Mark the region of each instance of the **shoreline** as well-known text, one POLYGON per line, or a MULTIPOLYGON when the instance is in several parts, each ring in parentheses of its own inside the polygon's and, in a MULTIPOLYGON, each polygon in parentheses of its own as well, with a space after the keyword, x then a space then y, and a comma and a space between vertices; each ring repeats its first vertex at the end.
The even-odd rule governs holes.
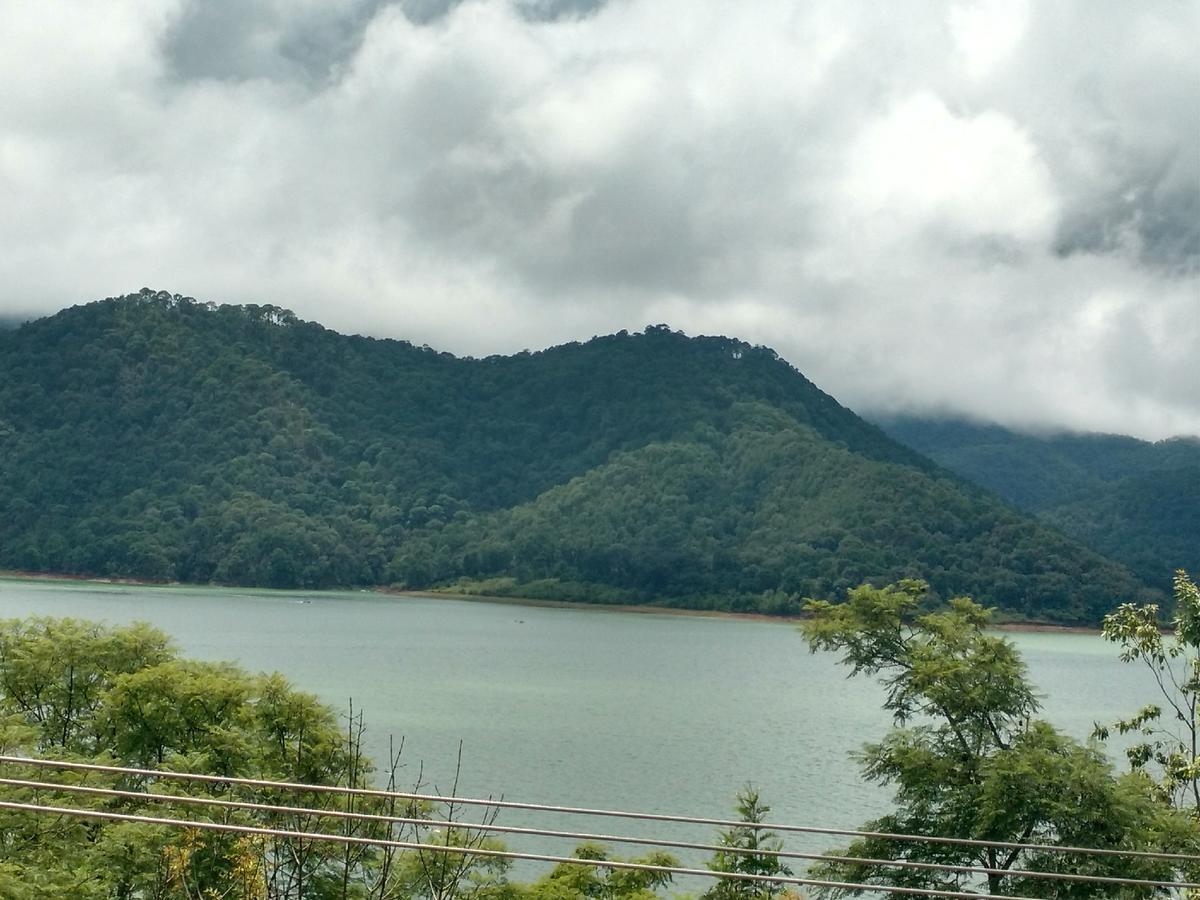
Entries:
POLYGON ((204 587, 205 585, 188 585, 178 581, 155 580, 118 576, 95 576, 65 573, 54 573, 0 569, 0 579, 39 581, 62 581, 76 583, 112 584, 151 587, 185 587, 189 586, 204 587))
MULTIPOLYGON (((491 595, 471 595, 448 591, 426 590, 415 591, 383 587, 375 590, 392 596, 447 600, 457 600, 504 605, 549 608, 580 609, 594 609, 599 611, 759 621, 795 625, 805 620, 804 616, 780 616, 723 610, 701 610, 643 604, 598 604, 491 595)), ((1081 634, 1098 636, 1103 633, 1099 627, 1038 622, 998 622, 987 626, 989 631, 1020 633, 1048 633, 1081 634)))
POLYGON ((1102 636, 1102 628, 1082 625, 1067 625, 1048 623, 1026 622, 1005 622, 990 625, 987 630, 1020 633, 1058 633, 1081 634, 1102 636))
MULTIPOLYGON (((365 591, 399 599, 414 598, 463 601, 503 605, 559 609, 593 610, 601 612, 614 612, 753 621, 795 625, 804 620, 802 616, 774 616, 765 614, 724 610, 706 610, 644 604, 605 604, 490 595, 473 595, 449 591, 400 589, 382 585, 367 587, 315 589, 280 589, 253 587, 253 590, 307 591, 313 593, 355 590, 365 591)), ((234 589, 239 586, 189 583, 115 576, 94 576, 64 573, 53 573, 18 570, 0 570, 0 579, 32 581, 105 584, 139 587, 222 588, 234 589)), ((1030 622, 998 622, 989 626, 988 630, 1015 633, 1051 633, 1101 635, 1101 629, 1093 626, 1030 622)))
POLYGON ((375 589, 390 596, 445 600, 458 600, 491 604, 543 608, 593 610, 605 612, 626 612, 638 614, 653 614, 688 617, 737 619, 792 624, 802 621, 802 616, 774 616, 758 613, 748 613, 724 610, 708 610, 640 604, 606 604, 478 594, 465 594, 447 591, 425 590, 404 590, 384 587, 375 589))

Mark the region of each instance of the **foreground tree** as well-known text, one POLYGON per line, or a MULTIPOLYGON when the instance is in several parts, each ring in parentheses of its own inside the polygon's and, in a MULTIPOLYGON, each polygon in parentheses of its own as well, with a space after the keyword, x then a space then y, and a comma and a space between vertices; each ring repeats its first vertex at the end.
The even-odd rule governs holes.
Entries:
MULTIPOLYGON (((801 626, 811 649, 840 652, 852 675, 876 675, 886 691, 884 705, 897 727, 879 743, 866 744, 859 757, 866 779, 896 788, 896 811, 864 825, 864 830, 919 836, 965 838, 991 842, 1157 850, 1195 846, 1195 831, 1156 799, 1151 780, 1138 772, 1117 779, 1100 752, 1058 733, 1050 724, 1032 719, 1040 706, 1015 646, 985 631, 990 612, 965 598, 956 598, 941 612, 921 612, 927 586, 917 580, 879 588, 867 585, 851 590, 845 603, 812 602, 807 608, 811 618, 801 626)), ((987 889, 989 893, 1061 898, 1154 896, 1153 890, 1038 879, 1027 873, 1053 871, 1165 880, 1174 874, 1170 866, 1158 861, 1068 855, 1046 851, 863 838, 841 853, 864 862, 829 862, 815 868, 830 879, 953 890, 987 889), (977 873, 899 867, 870 860, 949 864, 991 870, 977 873)))
MULTIPOLYGON (((459 804, 430 805, 391 797, 249 789, 218 783, 187 786, 187 795, 367 815, 367 819, 328 819, 313 813, 166 806, 122 798, 56 791, 13 784, 0 785, 0 800, 120 812, 140 812, 192 821, 344 834, 349 837, 426 844, 424 849, 348 844, 47 815, 0 808, 0 899, 19 900, 328 900, 648 900, 671 880, 668 873, 563 864, 531 884, 508 882, 509 861, 490 852, 506 849, 483 828, 463 825, 459 804)), ((116 628, 68 619, 0 620, 0 754, 75 759, 103 764, 365 788, 374 769, 363 753, 363 715, 351 708, 342 728, 335 713, 311 695, 296 690, 279 675, 251 675, 230 664, 181 660, 164 634, 143 624, 116 628)), ((82 775, 8 763, 0 765, 2 778, 138 792, 170 793, 181 789, 172 780, 93 773, 82 775)), ((616 863, 603 846, 584 845, 574 852, 581 859, 616 863)), ((382 786, 395 792, 400 753, 394 750, 382 786)), ((670 854, 654 853, 632 861, 657 866, 678 865, 670 854)), ((485 809, 480 823, 490 826, 496 811, 485 809)))
MULTIPOLYGON (((1171 634, 1164 635, 1158 605, 1124 604, 1103 620, 1103 636, 1120 646, 1122 661, 1143 663, 1153 675, 1163 704, 1155 703, 1146 706, 1129 719, 1117 722, 1114 727, 1122 734, 1136 733, 1144 738, 1126 751, 1134 771, 1145 771, 1152 767, 1159 775, 1158 783, 1164 799, 1200 819, 1200 641, 1200 590, 1182 569, 1174 575, 1174 611, 1171 634)), ((1097 727, 1097 736, 1105 740, 1111 730, 1107 727, 1097 727)))
MULTIPOLYGON (((372 769, 363 758, 361 718, 352 716, 345 733, 332 710, 275 675, 251 675, 229 664, 180 660, 166 635, 143 624, 114 628, 68 619, 0 620, 0 748, 5 754, 78 759, 116 765, 363 787, 372 769)), ((308 898, 391 897, 399 868, 384 869, 382 852, 350 852, 333 844, 256 838, 243 835, 0 811, 0 898, 70 897, 91 900, 150 898, 308 898)), ((123 812, 145 811, 160 816, 305 830, 314 824, 313 817, 193 808, 181 810, 83 794, 62 794, 9 785, 0 791, 0 799, 123 812)), ((84 776, 6 764, 3 776, 135 791, 171 791, 173 782, 95 773, 84 776)), ((344 801, 332 794, 232 793, 229 787, 191 785, 190 794, 339 809, 344 801)), ((382 823, 347 823, 354 836, 410 837, 382 823)), ((412 809, 379 809, 363 802, 358 811, 412 814, 412 809)))
MULTIPOLYGON (((668 885, 672 879, 669 873, 560 863, 545 876, 527 886, 517 886, 510 896, 515 900, 584 900, 589 897, 598 900, 655 900, 655 891, 668 885)), ((577 846, 573 855, 578 858, 599 862, 623 860, 609 855, 608 848, 600 844, 588 843, 577 846)), ((678 866, 678 860, 666 852, 653 852, 626 861, 634 863, 660 867, 678 866)))
MULTIPOLYGON (((716 852, 708 864, 708 868, 715 872, 750 874, 762 876, 789 876, 793 873, 776 854, 782 849, 782 841, 774 832, 758 827, 767 820, 770 807, 761 801, 759 791, 748 784, 737 793, 736 808, 743 825, 736 826, 722 833, 719 841, 726 849, 716 852)), ((781 882, 722 879, 702 895, 702 900, 767 900, 784 894, 787 886, 781 882)))

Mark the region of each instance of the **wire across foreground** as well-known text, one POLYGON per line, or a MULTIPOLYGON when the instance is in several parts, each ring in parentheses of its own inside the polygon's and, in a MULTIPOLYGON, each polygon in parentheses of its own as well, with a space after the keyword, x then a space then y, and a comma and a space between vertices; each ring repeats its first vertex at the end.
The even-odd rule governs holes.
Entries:
MULTIPOLYGON (((377 838, 291 830, 137 815, 78 808, 0 801, 0 809, 209 831, 338 843, 350 845, 386 847, 470 856, 537 861, 673 875, 701 876, 715 879, 802 886, 964 900, 979 900, 997 895, 927 888, 849 882, 791 876, 720 872, 704 869, 609 860, 598 860, 482 848, 461 847, 377 838)), ((1032 897, 1005 895, 1006 900, 1040 900, 1032 897)))
POLYGON ((1178 889, 1200 888, 1198 882, 1130 878, 1079 873, 1005 869, 992 867, 815 853, 789 850, 745 849, 726 845, 608 834, 445 820, 229 800, 218 798, 165 794, 82 785, 0 778, 0 785, 36 791, 64 792, 142 801, 208 807, 220 809, 403 825, 461 831, 561 838, 584 842, 623 843, 658 847, 666 849, 692 850, 748 856, 830 862, 866 866, 877 866, 970 875, 1014 877, 1062 881, 1178 889))
POLYGON ((1200 864, 1200 855, 1128 849, 1100 848, 919 835, 775 823, 748 823, 738 820, 651 813, 475 798, 328 785, 320 785, 130 767, 108 766, 98 764, 0 755, 0 764, 24 765, 72 770, 253 787, 278 790, 401 799, 421 802, 502 809, 512 809, 637 820, 773 831, 783 833, 798 833, 871 838, 907 842, 1042 852, 1146 859, 1200 864))

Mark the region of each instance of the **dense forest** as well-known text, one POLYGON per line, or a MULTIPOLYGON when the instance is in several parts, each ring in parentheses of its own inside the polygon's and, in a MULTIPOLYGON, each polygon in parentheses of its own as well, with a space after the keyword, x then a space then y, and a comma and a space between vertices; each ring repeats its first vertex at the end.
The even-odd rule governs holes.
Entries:
POLYGON ((1127 565, 1143 582, 1166 588, 1175 569, 1200 570, 1200 438, 1179 437, 1152 443, 1124 436, 1104 434, 1022 434, 996 426, 961 421, 898 417, 878 422, 890 435, 947 468, 980 485, 1104 555, 1127 565))
POLYGON ((391 584, 598 601, 795 612, 801 597, 829 598, 864 580, 879 584, 919 575, 931 583, 930 603, 966 592, 1014 617, 1090 623, 1121 600, 1157 595, 1127 570, 939 467, 841 406, 769 349, 722 337, 689 338, 662 325, 508 357, 459 358, 405 342, 337 334, 275 306, 221 306, 147 289, 137 294, 79 306, 0 334, 0 566, 13 569, 282 587, 391 584))

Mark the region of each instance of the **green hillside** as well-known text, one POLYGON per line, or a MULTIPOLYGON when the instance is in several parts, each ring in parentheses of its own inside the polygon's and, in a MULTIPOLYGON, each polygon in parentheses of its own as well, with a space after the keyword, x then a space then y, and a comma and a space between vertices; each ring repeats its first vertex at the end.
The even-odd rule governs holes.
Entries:
POLYGON ((940 597, 965 591, 1023 617, 1086 621, 1143 589, 1126 571, 1018 514, 892 440, 824 394, 772 351, 726 338, 689 338, 661 326, 515 356, 465 360, 401 342, 340 335, 272 306, 220 307, 149 291, 69 309, 0 336, 0 567, 286 587, 400 583, 410 587, 485 582, 500 590, 585 599, 788 611, 796 594, 830 596, 861 581, 924 575, 940 597))
POLYGON ((1125 563, 1144 581, 1167 589, 1173 570, 1200 571, 1200 439, 1182 437, 1153 443, 1122 436, 1102 434, 1026 435, 1002 428, 954 420, 934 420, 910 417, 883 420, 879 423, 892 436, 949 469, 995 493, 1105 555, 1125 563))

